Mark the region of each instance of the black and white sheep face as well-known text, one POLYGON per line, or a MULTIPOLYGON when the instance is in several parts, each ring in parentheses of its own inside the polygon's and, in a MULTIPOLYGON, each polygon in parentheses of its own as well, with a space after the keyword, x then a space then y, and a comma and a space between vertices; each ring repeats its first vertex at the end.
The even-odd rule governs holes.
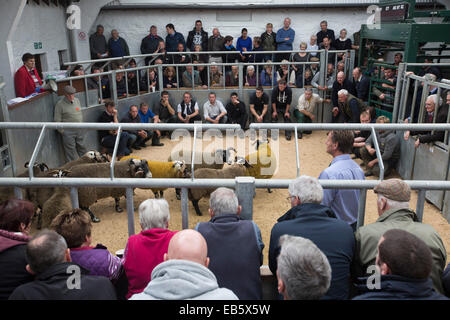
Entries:
MULTIPOLYGON (((44 163, 35 163, 33 166, 33 172, 36 174, 38 171, 39 169, 41 172, 45 172, 49 170, 49 167, 44 163)), ((24 165, 25 168, 29 168, 29 162, 26 162, 24 165)))
POLYGON ((176 160, 178 161, 174 161, 174 163, 172 167, 174 168, 177 174, 177 176, 182 177, 184 177, 186 174, 186 170, 187 170, 186 166, 185 161, 180 161, 176 160))
POLYGON ((65 177, 71 172, 67 170, 58 169, 60 170, 54 170, 49 172, 50 177, 59 178, 65 177))
POLYGON ((246 159, 242 157, 237 157, 236 155, 236 162, 235 162, 236 164, 245 166, 247 168, 253 167, 246 159))
POLYGON ((237 161, 237 152, 235 148, 231 147, 228 147, 226 151, 224 161, 224 163, 226 163, 230 165, 237 161))
POLYGON ((146 160, 134 159, 130 159, 130 166, 131 174, 133 177, 140 178, 152 178, 152 174, 150 170, 149 169, 148 164, 146 160))
POLYGON ((86 152, 85 156, 89 158, 90 159, 95 160, 97 159, 96 155, 97 151, 93 150, 86 152))

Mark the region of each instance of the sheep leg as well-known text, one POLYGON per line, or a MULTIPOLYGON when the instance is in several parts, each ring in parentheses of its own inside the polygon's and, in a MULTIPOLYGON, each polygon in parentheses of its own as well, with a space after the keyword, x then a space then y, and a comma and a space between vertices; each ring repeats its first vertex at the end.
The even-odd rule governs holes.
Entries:
POLYGON ((155 194, 154 195, 155 199, 159 199, 159 193, 157 191, 153 193, 155 194))
POLYGON ((89 207, 87 208, 80 208, 85 211, 90 215, 92 222, 96 223, 100 222, 100 219, 97 217, 95 215, 90 209, 89 207))
POLYGON ((115 208, 116 212, 120 213, 124 211, 123 210, 120 206, 120 198, 114 198, 115 202, 115 208))
POLYGON ((159 193, 160 193, 160 198, 164 198, 164 191, 161 190, 159 193))
POLYGON ((176 196, 177 200, 181 200, 181 190, 180 188, 176 188, 175 190, 176 192, 176 196))
POLYGON ((199 208, 198 203, 199 200, 191 200, 193 206, 196 212, 196 213, 198 216, 202 216, 202 214, 199 208))
POLYGON ((267 188, 268 193, 272 193, 272 190, 269 188, 267 188))

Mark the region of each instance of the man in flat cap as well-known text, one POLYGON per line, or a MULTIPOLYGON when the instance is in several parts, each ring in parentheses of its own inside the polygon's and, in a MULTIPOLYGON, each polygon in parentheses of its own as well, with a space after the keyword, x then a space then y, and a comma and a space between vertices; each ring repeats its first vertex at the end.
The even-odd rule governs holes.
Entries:
MULTIPOLYGON (((83 122, 81 106, 79 99, 75 97, 76 89, 71 86, 64 86, 64 97, 59 100, 55 105, 54 118, 54 122, 83 122)), ((58 132, 62 135, 62 139, 66 162, 78 159, 79 156, 81 156, 87 152, 85 145, 85 130, 77 129, 58 129, 58 132)))
POLYGON ((377 244, 383 234, 390 229, 401 229, 409 232, 417 236, 425 242, 432 252, 433 264, 431 275, 433 282, 434 289, 443 294, 442 275, 446 259, 446 250, 441 238, 434 228, 430 225, 419 222, 414 211, 409 209, 409 203, 411 196, 410 186, 400 179, 388 179, 381 182, 374 188, 374 192, 378 195, 377 206, 379 217, 376 222, 359 228, 355 233, 356 245, 356 250, 352 274, 355 277, 369 276, 373 274, 374 270, 370 270, 370 266, 375 265, 377 253, 377 244))

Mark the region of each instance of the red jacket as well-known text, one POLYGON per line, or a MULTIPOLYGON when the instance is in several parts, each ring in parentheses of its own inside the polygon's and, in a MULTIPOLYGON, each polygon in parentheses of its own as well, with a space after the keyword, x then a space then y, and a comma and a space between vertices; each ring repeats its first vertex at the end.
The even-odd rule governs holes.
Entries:
MULTIPOLYGON (((18 97, 25 97, 35 92, 35 85, 34 81, 32 77, 29 73, 25 65, 24 65, 16 71, 14 78, 14 82, 16 95, 18 97)), ((36 68, 34 68, 34 73, 38 80, 40 85, 42 85, 42 81, 39 76, 37 72, 36 68)), ((40 91, 41 92, 45 91, 42 88, 40 91)))
POLYGON ((142 292, 150 281, 153 269, 159 264, 163 262, 164 254, 167 253, 170 240, 177 231, 172 231, 165 229, 149 229, 129 238, 124 254, 124 267, 128 282, 128 293, 126 297, 128 299, 134 294, 142 292))

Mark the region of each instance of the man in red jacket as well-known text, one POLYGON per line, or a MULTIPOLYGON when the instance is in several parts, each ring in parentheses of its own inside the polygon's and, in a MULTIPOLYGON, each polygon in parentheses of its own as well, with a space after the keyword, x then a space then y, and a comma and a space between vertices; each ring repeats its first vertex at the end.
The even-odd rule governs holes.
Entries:
POLYGON ((38 92, 42 92, 45 90, 41 88, 42 82, 35 67, 35 60, 33 55, 29 53, 25 53, 22 57, 22 60, 24 64, 21 68, 19 68, 15 74, 14 78, 15 90, 17 97, 25 97, 30 95, 35 92, 36 92, 36 88, 39 88, 38 92))

